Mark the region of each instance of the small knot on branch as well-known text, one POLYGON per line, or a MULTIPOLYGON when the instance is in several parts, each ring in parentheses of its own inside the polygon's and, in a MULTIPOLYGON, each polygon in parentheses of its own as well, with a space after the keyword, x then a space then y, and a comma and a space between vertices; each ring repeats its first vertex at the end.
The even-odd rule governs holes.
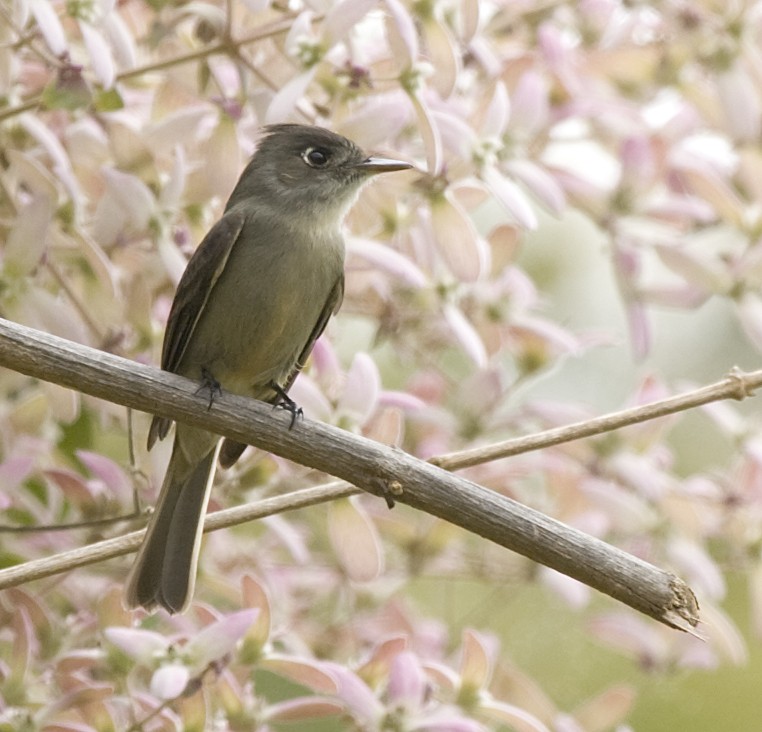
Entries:
POLYGON ((729 372, 727 378, 728 382, 735 387, 734 393, 731 395, 733 399, 740 401, 754 395, 755 386, 747 377, 746 373, 742 371, 739 367, 733 366, 729 372))

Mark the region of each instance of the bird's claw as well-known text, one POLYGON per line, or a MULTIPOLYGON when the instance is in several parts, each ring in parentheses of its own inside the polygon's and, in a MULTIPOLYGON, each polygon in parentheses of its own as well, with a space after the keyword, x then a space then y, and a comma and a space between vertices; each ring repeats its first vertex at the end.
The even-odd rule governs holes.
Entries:
POLYGON ((296 404, 288 395, 283 388, 276 384, 272 384, 273 388, 277 395, 277 399, 274 403, 274 408, 280 408, 289 412, 291 416, 289 427, 289 430, 292 430, 298 418, 303 418, 304 414, 303 409, 296 404))
POLYGON ((208 369, 202 367, 201 372, 201 382, 195 393, 199 394, 204 391, 208 391, 208 403, 207 410, 211 409, 214 399, 222 394, 221 386, 208 369))

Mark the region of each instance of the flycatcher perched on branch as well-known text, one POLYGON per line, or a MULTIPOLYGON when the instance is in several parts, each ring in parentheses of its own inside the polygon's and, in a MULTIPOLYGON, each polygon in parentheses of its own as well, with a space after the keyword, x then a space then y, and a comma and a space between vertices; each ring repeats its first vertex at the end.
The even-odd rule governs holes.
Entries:
MULTIPOLYGON (((318 127, 288 124, 267 127, 257 150, 236 185, 223 214, 195 251, 180 281, 169 316, 162 352, 162 368, 201 382, 210 392, 210 399, 219 388, 287 407, 295 418, 299 409, 286 395, 332 314, 338 310, 343 296, 344 244, 340 229, 344 216, 361 188, 374 174, 411 168, 406 162, 369 156, 348 139, 318 127)), ((156 507, 127 582, 125 599, 128 607, 164 608, 171 613, 184 611, 192 597, 205 514, 217 458, 225 468, 237 461, 245 446, 200 429, 178 423, 171 458, 156 507)), ((148 437, 148 447, 166 436, 172 423, 166 418, 154 417, 148 437)))

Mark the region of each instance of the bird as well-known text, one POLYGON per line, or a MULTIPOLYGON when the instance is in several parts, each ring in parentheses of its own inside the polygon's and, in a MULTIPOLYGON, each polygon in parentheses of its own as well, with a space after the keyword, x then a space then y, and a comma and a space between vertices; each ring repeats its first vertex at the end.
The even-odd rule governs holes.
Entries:
MULTIPOLYGON (((287 394, 332 314, 338 310, 343 299, 345 246, 341 230, 343 220, 364 184, 379 173, 410 169, 411 163, 366 154, 356 143, 327 129, 311 125, 279 124, 265 127, 253 155, 234 188, 220 218, 197 247, 179 281, 167 321, 160 367, 194 380, 209 390, 210 400, 220 389, 288 408, 292 414, 291 428, 300 411, 287 394)), ((177 423, 171 456, 155 508, 125 585, 124 604, 128 609, 165 610, 171 614, 185 611, 193 597, 204 519, 217 462, 226 468, 234 464, 246 446, 199 428, 177 423)), ((154 415, 148 434, 148 449, 169 434, 171 420, 154 415)))

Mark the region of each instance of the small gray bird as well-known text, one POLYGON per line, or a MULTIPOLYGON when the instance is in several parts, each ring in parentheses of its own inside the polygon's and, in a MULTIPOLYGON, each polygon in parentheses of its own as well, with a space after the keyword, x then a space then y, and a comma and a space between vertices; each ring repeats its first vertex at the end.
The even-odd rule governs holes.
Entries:
MULTIPOLYGON (((363 184, 377 173, 410 169, 409 163, 368 156, 350 140, 322 128, 291 124, 267 126, 255 153, 235 187, 222 216, 194 252, 179 283, 168 320, 162 354, 162 368, 201 382, 212 397, 219 388, 287 407, 295 420, 298 410, 287 393, 332 314, 338 310, 343 296, 344 242, 340 231, 343 218, 363 184)), ((171 458, 156 507, 127 582, 124 604, 149 610, 161 606, 171 613, 184 611, 192 598, 205 513, 218 456, 223 468, 234 464, 246 446, 200 429, 178 423, 171 458)), ((172 422, 155 416, 148 435, 148 448, 167 435, 172 422)))

